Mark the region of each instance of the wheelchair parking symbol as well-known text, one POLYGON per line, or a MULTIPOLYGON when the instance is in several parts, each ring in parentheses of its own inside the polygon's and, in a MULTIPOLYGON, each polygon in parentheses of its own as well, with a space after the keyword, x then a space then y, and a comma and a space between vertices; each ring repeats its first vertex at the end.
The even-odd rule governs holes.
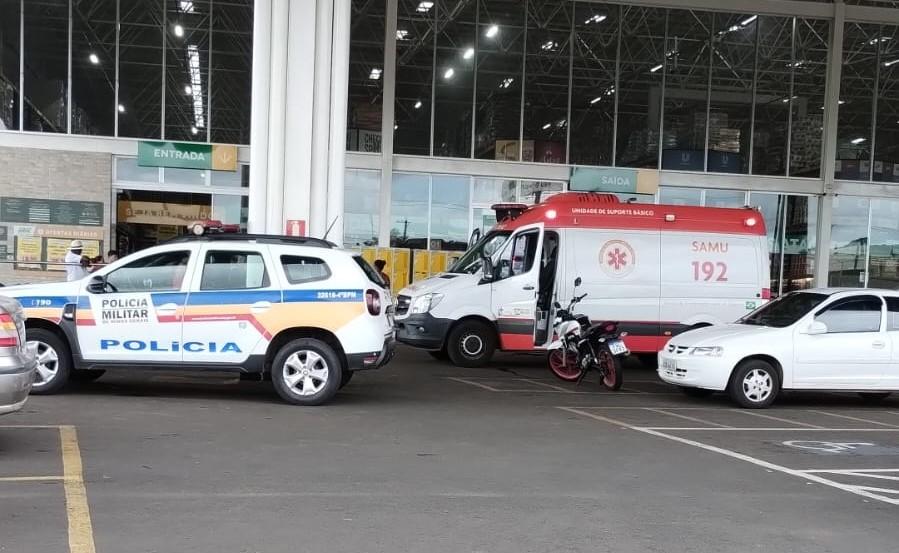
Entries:
POLYGON ((830 453, 843 453, 852 452, 860 447, 872 447, 877 444, 866 442, 840 442, 818 441, 792 440, 782 442, 782 444, 794 448, 830 453))

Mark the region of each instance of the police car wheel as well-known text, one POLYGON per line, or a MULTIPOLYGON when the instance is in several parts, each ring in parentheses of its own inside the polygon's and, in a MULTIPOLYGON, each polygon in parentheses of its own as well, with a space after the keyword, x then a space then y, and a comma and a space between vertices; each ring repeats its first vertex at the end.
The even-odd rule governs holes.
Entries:
POLYGON ((460 323, 453 328, 447 339, 446 350, 450 359, 455 365, 465 367, 481 367, 486 365, 491 359, 496 347, 496 334, 493 328, 485 323, 474 320, 468 320, 460 323))
POLYGON ((71 356, 67 344, 54 333, 44 329, 32 328, 26 331, 26 339, 29 345, 36 347, 37 367, 31 393, 38 395, 43 394, 51 394, 57 392, 68 382, 71 371, 71 356))
POLYGON ((272 364, 272 379, 275 389, 282 399, 296 405, 319 405, 327 402, 334 396, 339 388, 342 378, 341 364, 337 355, 329 345, 321 340, 310 338, 301 338, 289 342, 279 350, 272 364))

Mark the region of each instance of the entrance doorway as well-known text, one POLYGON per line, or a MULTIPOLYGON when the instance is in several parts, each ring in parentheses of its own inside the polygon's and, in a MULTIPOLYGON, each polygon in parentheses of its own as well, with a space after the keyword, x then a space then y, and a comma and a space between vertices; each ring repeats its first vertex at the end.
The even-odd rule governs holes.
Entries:
POLYGON ((120 255, 126 255, 158 244, 186 233, 188 224, 193 221, 213 218, 212 194, 206 194, 167 192, 139 190, 120 190, 117 194, 117 217, 116 230, 117 248, 120 255))

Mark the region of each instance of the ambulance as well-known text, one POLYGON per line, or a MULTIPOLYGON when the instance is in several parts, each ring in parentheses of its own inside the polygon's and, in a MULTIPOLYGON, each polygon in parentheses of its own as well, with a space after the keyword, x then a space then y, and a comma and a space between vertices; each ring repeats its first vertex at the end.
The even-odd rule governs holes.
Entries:
POLYGON ((123 258, 78 281, 9 287, 2 292, 19 300, 26 313, 26 341, 37 350, 38 366, 32 393, 51 393, 62 389, 69 380, 92 380, 111 367, 232 371, 257 379, 270 376, 277 393, 287 402, 300 405, 316 405, 329 401, 357 370, 378 368, 389 361, 393 353, 392 301, 378 273, 357 254, 337 249, 327 241, 309 238, 220 233, 196 236, 187 235, 123 258))
POLYGON ((499 223, 481 238, 447 272, 412 284, 398 293, 396 315, 397 341, 429 350, 437 358, 447 357, 458 366, 476 367, 488 363, 495 351, 544 351, 551 341, 554 302, 568 304, 576 277, 582 279, 577 294, 587 294, 578 309, 594 320, 619 320, 628 347, 633 353, 657 353, 672 336, 689 329, 733 321, 770 299, 769 263, 765 225, 758 209, 732 209, 622 203, 615 195, 591 193, 560 193, 532 206, 505 203, 494 206, 499 223))

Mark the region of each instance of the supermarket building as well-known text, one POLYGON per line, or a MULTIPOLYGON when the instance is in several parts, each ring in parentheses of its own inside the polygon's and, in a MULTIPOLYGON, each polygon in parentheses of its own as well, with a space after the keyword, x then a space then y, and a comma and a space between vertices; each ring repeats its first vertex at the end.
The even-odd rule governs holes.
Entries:
POLYGON ((549 0, 0 0, 0 283, 60 277, 56 262, 74 237, 94 251, 134 251, 183 232, 184 222, 204 217, 242 225, 255 232, 306 233, 357 247, 377 246, 446 252, 464 249, 473 230, 492 226, 492 203, 527 202, 564 190, 598 190, 638 202, 761 208, 768 222, 772 287, 775 294, 815 285, 898 287, 899 272, 899 3, 888 0, 817 1, 807 0, 632 0, 625 2, 549 0))

